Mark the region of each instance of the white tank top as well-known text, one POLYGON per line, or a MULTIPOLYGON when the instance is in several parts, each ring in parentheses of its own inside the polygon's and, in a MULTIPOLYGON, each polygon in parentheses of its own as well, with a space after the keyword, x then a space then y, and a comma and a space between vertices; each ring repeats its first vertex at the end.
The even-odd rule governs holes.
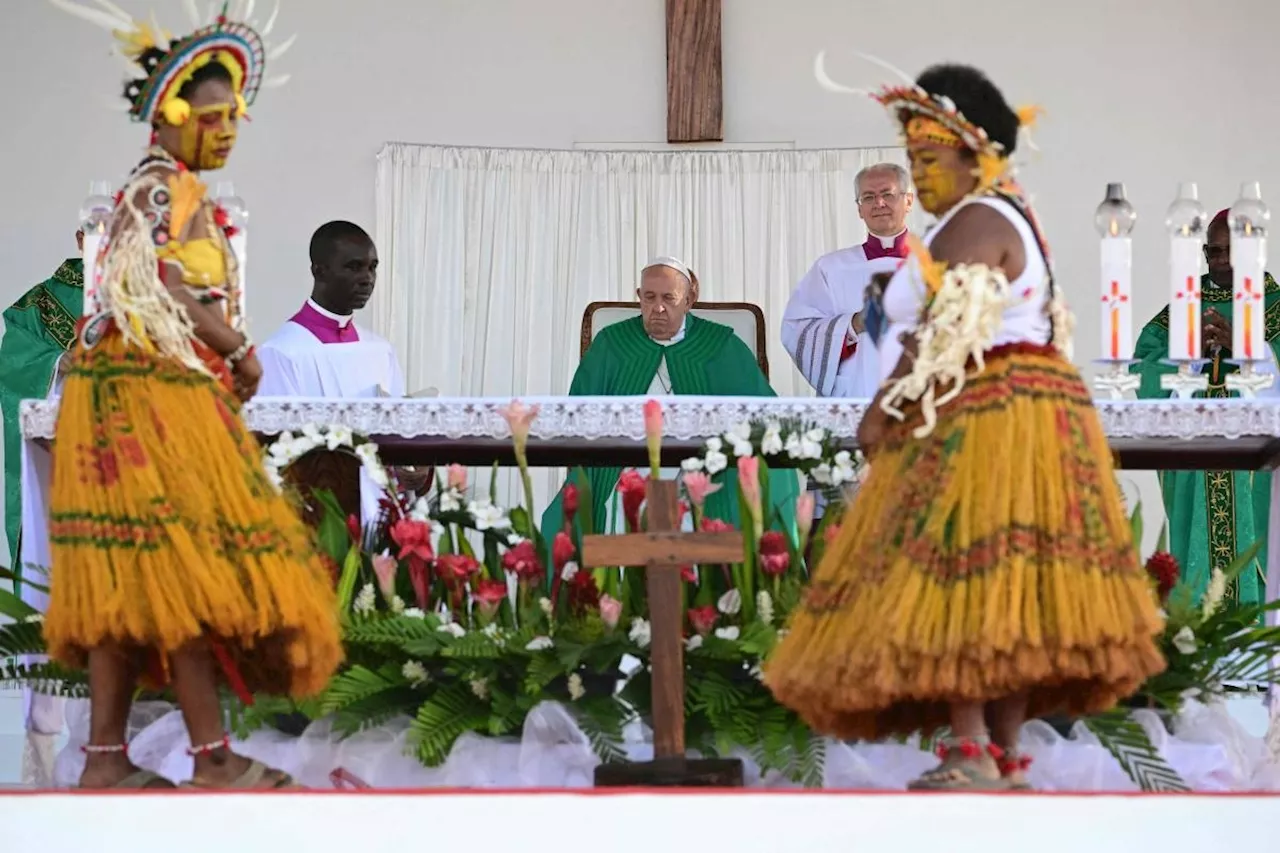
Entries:
MULTIPOLYGON (((996 210, 1012 224, 1022 240, 1025 262, 1024 271, 1010 284, 1011 302, 1004 312, 1001 326, 992 346, 1020 342, 1046 344, 1050 342, 1052 330, 1048 311, 1050 296, 1048 270, 1036 235, 1024 216, 1007 200, 994 196, 978 196, 961 202, 945 214, 923 239, 926 247, 957 212, 970 204, 984 204, 996 210)), ((917 326, 923 306, 926 288, 915 262, 909 261, 900 266, 891 279, 885 291, 883 305, 888 327, 879 348, 881 382, 892 373, 901 357, 903 349, 899 337, 917 326)))

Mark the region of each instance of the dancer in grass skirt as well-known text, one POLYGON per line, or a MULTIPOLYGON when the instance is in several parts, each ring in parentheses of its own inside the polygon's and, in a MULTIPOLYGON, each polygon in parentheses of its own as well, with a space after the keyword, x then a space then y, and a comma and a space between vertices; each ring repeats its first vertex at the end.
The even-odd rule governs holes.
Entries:
POLYGON ((219 694, 222 682, 243 696, 259 691, 306 697, 322 690, 342 658, 331 578, 293 506, 267 481, 258 445, 239 417, 241 402, 252 396, 262 373, 243 325, 236 258, 229 245, 226 215, 211 202, 197 173, 223 166, 260 83, 265 49, 256 31, 222 16, 183 39, 95 8, 59 1, 60 7, 114 30, 140 75, 124 91, 133 117, 153 125, 153 144, 121 190, 99 259, 99 278, 88 294, 93 313, 82 328, 63 387, 53 453, 53 479, 50 499, 51 597, 44 632, 52 658, 89 669, 91 720, 82 788, 172 787, 172 783, 131 764, 124 738, 131 701, 138 683, 172 685, 191 739, 195 787, 279 788, 293 785, 287 775, 230 752, 219 694))
POLYGON ((1154 640, 1162 625, 1154 593, 1139 563, 1113 470, 1110 450, 1087 389, 1064 352, 1071 324, 1053 280, 1046 244, 1025 198, 1011 177, 1008 159, 1033 111, 1015 112, 984 74, 968 66, 930 67, 917 80, 873 93, 903 127, 918 199, 940 221, 884 288, 885 344, 901 342, 901 357, 884 366, 888 378, 858 429, 871 469, 766 670, 769 688, 816 729, 840 738, 867 739, 951 727, 939 750, 943 763, 911 784, 916 789, 1007 789, 1027 786, 1017 735, 1026 718, 1053 712, 1085 714, 1110 708, 1165 665, 1154 640))

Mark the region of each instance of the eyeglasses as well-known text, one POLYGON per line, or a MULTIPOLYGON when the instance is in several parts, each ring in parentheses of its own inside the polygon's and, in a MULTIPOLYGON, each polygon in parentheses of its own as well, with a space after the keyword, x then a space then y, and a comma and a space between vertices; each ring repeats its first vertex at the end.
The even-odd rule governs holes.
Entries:
POLYGON ((1207 259, 1215 259, 1229 256, 1230 246, 1214 245, 1204 245, 1203 250, 1204 254, 1207 259))
POLYGON ((877 201, 881 201, 888 205, 893 206, 904 194, 899 192, 887 191, 878 194, 870 193, 862 194, 858 199, 858 204, 866 206, 873 206, 877 201))

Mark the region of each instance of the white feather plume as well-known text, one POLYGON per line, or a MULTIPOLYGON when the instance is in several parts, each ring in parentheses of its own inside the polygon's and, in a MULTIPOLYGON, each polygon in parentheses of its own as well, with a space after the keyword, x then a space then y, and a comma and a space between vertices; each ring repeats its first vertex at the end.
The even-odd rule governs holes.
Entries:
POLYGON ((113 55, 119 58, 126 73, 130 75, 130 79, 142 79, 147 77, 147 71, 133 59, 117 49, 112 51, 113 55))
POLYGON ((111 14, 124 21, 133 22, 132 16, 127 12, 108 0, 94 0, 101 6, 111 14))
POLYGON ((150 11, 150 21, 157 48, 162 51, 166 52, 170 49, 170 44, 167 38, 165 37, 163 28, 159 24, 154 8, 150 11))
POLYGON ((243 10, 238 20, 247 22, 251 19, 255 6, 255 0, 246 0, 243 10))
POLYGON ((184 4, 189 18, 194 27, 199 28, 203 26, 203 21, 196 4, 196 0, 184 0, 184 4))
POLYGON ((855 50, 850 51, 853 55, 882 68, 897 76, 909 86, 916 87, 915 79, 905 72, 899 69, 883 59, 855 50))
POLYGON ((272 47, 266 55, 267 61, 273 61, 277 60, 281 57, 290 49, 297 39, 296 33, 277 45, 272 47))
POLYGON ((105 11, 86 7, 68 0, 47 0, 51 5, 65 12, 101 27, 109 31, 128 30, 132 28, 132 19, 126 17, 122 20, 118 17, 105 11))
POLYGON ((286 84, 291 78, 291 74, 284 74, 264 80, 262 84, 261 83, 262 88, 278 88, 286 84))
POLYGON ((280 0, 275 0, 273 9, 265 25, 259 32, 260 36, 265 39, 271 32, 276 22, 280 9, 280 0))
POLYGON ((122 98, 116 97, 109 98, 105 96, 101 96, 99 100, 101 101, 104 107, 112 111, 119 112, 128 112, 131 108, 130 104, 122 98))
POLYGON ((834 81, 827 73, 825 67, 825 50, 816 55, 814 65, 814 74, 817 81, 824 89, 833 93, 869 96, 870 92, 864 89, 849 87, 834 81))

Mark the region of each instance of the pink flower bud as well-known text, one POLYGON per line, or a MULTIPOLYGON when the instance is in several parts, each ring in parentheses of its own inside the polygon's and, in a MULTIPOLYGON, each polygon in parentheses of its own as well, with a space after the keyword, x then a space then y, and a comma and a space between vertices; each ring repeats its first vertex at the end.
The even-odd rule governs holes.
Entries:
POLYGON ((600 597, 599 604, 599 609, 602 620, 608 629, 612 629, 616 627, 620 619, 622 611, 622 603, 618 600, 606 594, 600 597))
POLYGON ((683 476, 683 483, 690 500, 694 506, 701 510, 707 497, 719 491, 723 485, 712 483, 709 475, 704 472, 685 472, 683 476))
POLYGON ((447 483, 449 488, 455 489, 460 492, 466 492, 468 473, 466 467, 458 464, 450 464, 447 470, 447 483))

